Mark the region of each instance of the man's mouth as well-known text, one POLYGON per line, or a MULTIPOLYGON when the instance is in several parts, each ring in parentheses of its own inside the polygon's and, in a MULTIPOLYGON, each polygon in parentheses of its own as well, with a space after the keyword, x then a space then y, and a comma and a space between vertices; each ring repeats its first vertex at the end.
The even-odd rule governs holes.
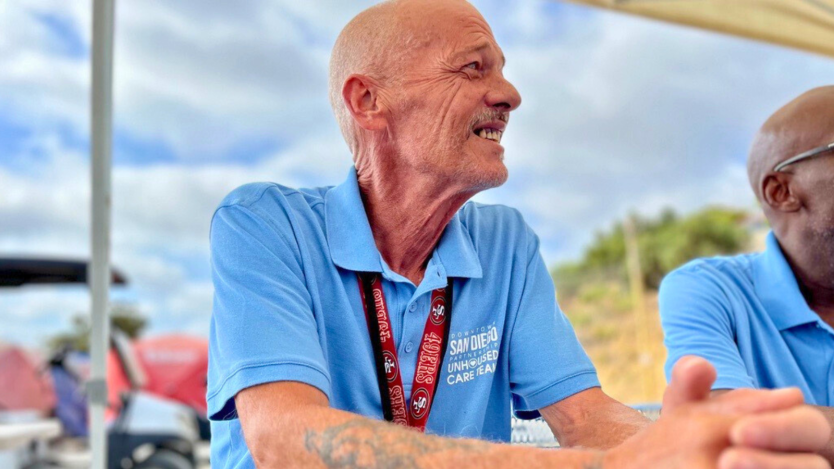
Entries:
POLYGON ((500 144, 501 139, 503 134, 503 129, 501 129, 487 125, 487 126, 476 128, 473 131, 474 134, 479 137, 484 139, 493 141, 500 144))

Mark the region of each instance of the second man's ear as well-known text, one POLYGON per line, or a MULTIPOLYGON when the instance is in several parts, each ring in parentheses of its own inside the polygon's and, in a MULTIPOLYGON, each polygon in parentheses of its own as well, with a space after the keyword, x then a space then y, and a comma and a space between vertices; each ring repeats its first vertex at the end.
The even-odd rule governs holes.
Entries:
POLYGON ((786 212, 792 212, 798 210, 803 206, 794 183, 792 185, 792 175, 788 173, 777 172, 773 172, 766 175, 762 183, 762 194, 763 202, 775 210, 786 212))
POLYGON ((375 131, 384 129, 387 125, 387 121, 384 110, 384 106, 380 99, 378 84, 370 78, 362 75, 355 74, 348 77, 343 86, 342 91, 343 100, 347 108, 357 125, 366 130, 375 131))

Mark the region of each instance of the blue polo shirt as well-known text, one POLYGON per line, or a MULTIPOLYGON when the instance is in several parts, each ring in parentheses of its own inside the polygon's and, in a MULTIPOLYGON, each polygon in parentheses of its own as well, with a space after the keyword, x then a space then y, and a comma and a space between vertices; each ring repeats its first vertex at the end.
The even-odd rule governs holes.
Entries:
POLYGON ((766 250, 761 253, 696 260, 669 274, 661 284, 659 301, 661 318, 668 355, 666 373, 668 378, 675 362, 684 355, 691 354, 704 357, 717 367, 718 377, 712 389, 799 387, 810 405, 834 406, 834 330, 810 309, 801 293, 794 275, 774 235, 767 235, 766 250))
POLYGON ((354 168, 340 186, 295 190, 277 184, 259 183, 242 186, 227 196, 216 211, 211 224, 211 255, 215 293, 210 333, 207 409, 212 423, 212 467, 254 467, 237 418, 234 396, 247 387, 274 381, 299 381, 316 387, 327 396, 332 407, 382 420, 382 411, 373 353, 356 275, 360 271, 381 273, 407 399, 411 390, 419 345, 428 314, 431 292, 446 285, 448 276, 453 278, 454 300, 449 342, 427 428, 428 433, 502 441, 509 441, 511 408, 533 417, 537 410, 599 384, 594 367, 578 342, 569 322, 557 306, 553 284, 539 251, 539 241, 516 210, 503 206, 466 203, 446 227, 418 286, 390 269, 378 253, 362 202, 354 168))

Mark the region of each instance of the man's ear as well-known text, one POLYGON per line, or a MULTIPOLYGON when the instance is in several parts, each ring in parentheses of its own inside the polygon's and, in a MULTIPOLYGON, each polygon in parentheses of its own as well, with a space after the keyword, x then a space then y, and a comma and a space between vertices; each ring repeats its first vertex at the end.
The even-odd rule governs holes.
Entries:
POLYGON ((366 76, 354 74, 348 77, 343 86, 342 91, 343 99, 348 110, 357 124, 363 129, 373 131, 384 129, 387 125, 387 121, 384 114, 384 107, 379 98, 379 88, 373 80, 366 76))
POLYGON ((802 207, 802 203, 796 189, 796 185, 792 183, 793 175, 789 173, 777 172, 771 172, 766 175, 762 182, 762 197, 764 202, 774 210, 785 212, 793 212, 798 210, 802 207))

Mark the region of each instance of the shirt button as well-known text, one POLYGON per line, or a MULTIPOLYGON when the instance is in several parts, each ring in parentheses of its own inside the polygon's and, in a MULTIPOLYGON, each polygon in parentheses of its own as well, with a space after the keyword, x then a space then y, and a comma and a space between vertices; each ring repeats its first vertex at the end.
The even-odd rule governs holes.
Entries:
POLYGON ((405 347, 405 350, 408 354, 409 353, 411 352, 413 348, 413 344, 412 342, 408 342, 405 347))
POLYGON ((438 277, 442 277, 441 272, 439 271, 437 271, 437 275, 438 277))
POLYGON ((411 303, 409 306, 409 311, 414 312, 416 309, 416 303, 411 303))

